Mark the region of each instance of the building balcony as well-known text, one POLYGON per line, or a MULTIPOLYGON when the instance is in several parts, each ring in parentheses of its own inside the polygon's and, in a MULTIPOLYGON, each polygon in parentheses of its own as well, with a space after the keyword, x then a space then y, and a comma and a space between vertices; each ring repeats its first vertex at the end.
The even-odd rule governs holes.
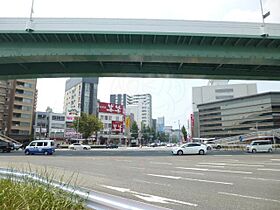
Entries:
MULTIPOLYGON (((15 93, 15 95, 16 97, 25 98, 33 99, 34 97, 34 95, 27 95, 23 93, 15 93)), ((35 93, 34 92, 34 94, 35 94, 35 93)))
POLYGON ((25 122, 30 122, 31 123, 32 122, 32 118, 28 118, 14 117, 13 115, 12 121, 16 121, 25 122))
POLYGON ((22 126, 18 125, 20 126, 12 126, 11 129, 12 130, 28 131, 31 132, 31 126, 22 126))

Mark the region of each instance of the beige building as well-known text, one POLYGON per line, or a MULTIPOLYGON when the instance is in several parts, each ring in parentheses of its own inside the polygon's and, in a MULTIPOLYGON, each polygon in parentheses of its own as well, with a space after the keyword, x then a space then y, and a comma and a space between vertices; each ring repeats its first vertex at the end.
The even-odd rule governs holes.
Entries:
POLYGON ((11 81, 9 80, 0 80, 0 132, 3 133, 5 132, 5 129, 7 126, 8 113, 9 97, 11 89, 11 81))
POLYGON ((34 113, 36 109, 37 99, 37 92, 36 88, 37 80, 35 79, 20 79, 18 80, 11 80, 10 83, 9 93, 7 95, 7 105, 8 113, 7 120, 7 124, 5 128, 4 133, 8 136, 17 140, 23 141, 29 139, 32 132, 34 113))

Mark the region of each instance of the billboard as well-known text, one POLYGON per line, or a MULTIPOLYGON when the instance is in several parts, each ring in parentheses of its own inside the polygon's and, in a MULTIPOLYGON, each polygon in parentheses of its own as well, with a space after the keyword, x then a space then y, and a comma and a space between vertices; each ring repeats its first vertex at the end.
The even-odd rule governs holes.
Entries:
POLYGON ((112 121, 112 131, 117 132, 118 132, 122 133, 123 131, 123 122, 121 121, 112 121))
POLYGON ((194 114, 192 113, 190 117, 191 119, 191 127, 194 127, 194 114))
POLYGON ((71 109, 67 109, 66 118, 66 122, 73 122, 75 119, 75 117, 79 117, 80 115, 80 114, 79 110, 78 110, 74 108, 69 108, 71 109))
POLYGON ((107 113, 120 114, 124 114, 124 110, 123 105, 115 104, 111 103, 99 102, 99 112, 107 113))

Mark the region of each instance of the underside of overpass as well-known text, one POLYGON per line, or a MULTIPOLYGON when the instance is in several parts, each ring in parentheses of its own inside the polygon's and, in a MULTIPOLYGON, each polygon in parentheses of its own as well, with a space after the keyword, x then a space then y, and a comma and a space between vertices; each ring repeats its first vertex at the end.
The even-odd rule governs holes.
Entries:
POLYGON ((8 79, 17 78, 60 77, 79 76, 122 77, 146 77, 230 79, 280 80, 280 24, 267 24, 267 29, 269 36, 262 36, 257 23, 237 23, 189 21, 132 20, 74 19, 70 20, 64 19, 39 19, 32 22, 32 29, 28 33, 25 29, 29 19, 0 19, 0 78, 8 79))

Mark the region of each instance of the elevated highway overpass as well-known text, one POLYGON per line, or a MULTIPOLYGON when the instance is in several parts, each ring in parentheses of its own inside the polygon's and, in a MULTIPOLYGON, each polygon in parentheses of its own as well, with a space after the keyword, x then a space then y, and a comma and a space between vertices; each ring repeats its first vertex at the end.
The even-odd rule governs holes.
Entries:
POLYGON ((142 20, 120 19, 101 19, 37 18, 30 22, 27 18, 0 18, 0 79, 83 76, 121 77, 153 77, 223 79, 280 80, 280 24, 266 24, 265 32, 269 36, 262 36, 264 32, 260 23, 193 21, 173 20, 142 20))

